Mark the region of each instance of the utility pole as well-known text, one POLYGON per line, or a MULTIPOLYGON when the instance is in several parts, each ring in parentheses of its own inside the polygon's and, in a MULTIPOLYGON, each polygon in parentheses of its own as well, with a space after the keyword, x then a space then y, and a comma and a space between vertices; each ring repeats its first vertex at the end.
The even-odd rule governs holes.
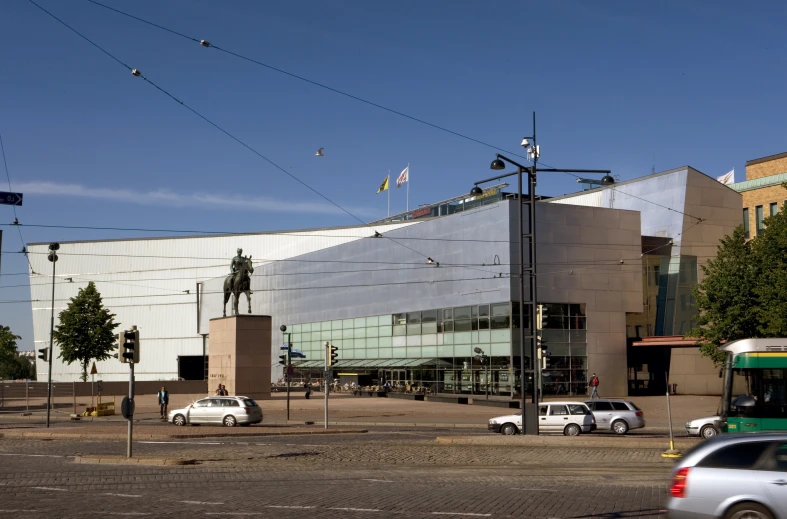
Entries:
POLYGON ((58 259, 56 252, 59 248, 59 244, 55 242, 49 244, 49 251, 48 260, 53 264, 52 285, 52 297, 51 301, 52 305, 51 312, 50 337, 50 342, 48 356, 48 373, 47 396, 46 428, 50 428, 50 416, 52 404, 52 372, 54 317, 55 289, 55 283, 56 263, 58 259))
POLYGON ((287 328, 286 325, 281 325, 280 329, 283 334, 287 333, 287 340, 286 344, 282 346, 282 350, 286 350, 285 355, 281 355, 279 363, 284 365, 284 376, 286 387, 286 420, 290 421, 290 381, 291 359, 292 347, 291 340, 291 335, 292 334, 286 332, 287 328))

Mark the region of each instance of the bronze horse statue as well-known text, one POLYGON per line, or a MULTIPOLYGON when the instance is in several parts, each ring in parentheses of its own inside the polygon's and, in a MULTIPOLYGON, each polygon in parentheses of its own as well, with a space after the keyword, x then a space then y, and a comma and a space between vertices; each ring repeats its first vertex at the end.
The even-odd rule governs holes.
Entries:
POLYGON ((248 313, 251 313, 251 302, 250 276, 254 271, 251 259, 251 255, 238 262, 238 267, 236 272, 227 276, 224 282, 224 303, 223 316, 226 317, 226 306, 231 294, 233 297, 233 315, 239 315, 238 307, 240 294, 245 293, 248 303, 248 313))

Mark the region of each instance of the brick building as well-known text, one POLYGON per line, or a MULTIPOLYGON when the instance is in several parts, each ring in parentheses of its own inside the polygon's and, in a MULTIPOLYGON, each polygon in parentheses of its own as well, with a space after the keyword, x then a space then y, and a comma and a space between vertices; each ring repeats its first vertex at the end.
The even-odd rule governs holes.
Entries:
POLYGON ((743 206, 743 219, 744 229, 748 237, 754 237, 762 233, 765 227, 764 219, 777 213, 787 201, 787 191, 781 185, 787 181, 787 152, 751 160, 746 163, 746 180, 728 186, 742 194, 743 206))

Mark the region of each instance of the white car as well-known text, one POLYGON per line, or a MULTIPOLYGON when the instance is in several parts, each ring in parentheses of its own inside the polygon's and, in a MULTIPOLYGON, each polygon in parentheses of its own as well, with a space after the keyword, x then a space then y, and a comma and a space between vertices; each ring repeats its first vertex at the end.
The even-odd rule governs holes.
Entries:
MULTIPOLYGON (((583 402, 566 401, 550 402, 539 404, 538 414, 539 424, 539 433, 561 433, 568 436, 574 436, 595 430, 596 426, 595 418, 587 406, 583 402)), ((512 435, 521 433, 522 423, 522 414, 520 412, 515 414, 497 417, 489 420, 488 429, 494 432, 499 432, 506 435, 512 435)))
POLYGON ((717 424, 720 420, 720 416, 713 416, 709 417, 700 418, 687 422, 685 426, 688 436, 699 436, 705 439, 714 437, 720 432, 717 424))

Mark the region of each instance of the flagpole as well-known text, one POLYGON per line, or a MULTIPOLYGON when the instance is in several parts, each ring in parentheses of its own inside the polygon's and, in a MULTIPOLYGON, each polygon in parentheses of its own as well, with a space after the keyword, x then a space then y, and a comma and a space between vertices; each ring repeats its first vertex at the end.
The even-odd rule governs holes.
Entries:
POLYGON ((407 193, 406 200, 407 198, 406 207, 406 211, 409 211, 409 187, 410 183, 409 176, 409 164, 408 162, 407 169, 407 173, 408 171, 407 178, 407 193))
POLYGON ((388 217, 390 217, 390 193, 391 189, 390 188, 390 170, 389 170, 387 179, 388 187, 387 185, 388 197, 388 217))

